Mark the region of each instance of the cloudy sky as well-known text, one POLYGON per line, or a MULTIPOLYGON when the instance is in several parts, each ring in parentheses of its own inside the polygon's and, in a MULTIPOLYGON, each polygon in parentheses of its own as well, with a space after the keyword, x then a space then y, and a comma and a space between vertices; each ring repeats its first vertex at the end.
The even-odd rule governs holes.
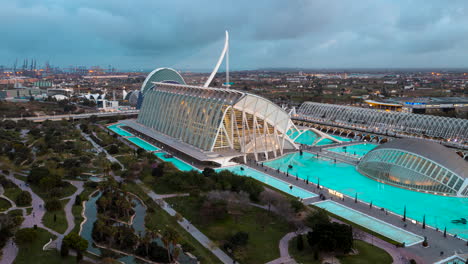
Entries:
POLYGON ((12 65, 17 57, 20 62, 25 58, 36 58, 40 63, 48 60, 55 65, 111 65, 120 69, 150 68, 166 66, 182 69, 209 69, 213 67, 223 46, 224 30, 230 30, 230 66, 235 69, 252 69, 270 67, 341 68, 367 67, 468 67, 468 0, 441 1, 435 0, 212 0, 0 0, 0 65, 12 65))

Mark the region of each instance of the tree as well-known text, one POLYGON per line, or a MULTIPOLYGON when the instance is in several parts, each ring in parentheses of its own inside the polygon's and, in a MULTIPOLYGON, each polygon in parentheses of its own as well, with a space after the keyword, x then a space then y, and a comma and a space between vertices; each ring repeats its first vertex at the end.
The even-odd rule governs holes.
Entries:
POLYGON ((119 151, 119 149, 117 145, 113 144, 109 147, 108 153, 113 155, 118 153, 119 151))
POLYGON ((83 259, 83 255, 81 251, 77 251, 76 260, 77 264, 78 263, 83 259))
POLYGON ((305 206, 301 201, 294 199, 293 201, 292 199, 290 203, 295 213, 298 213, 305 210, 305 206))
POLYGON ((173 246, 175 246, 176 245, 178 240, 179 240, 179 235, 176 230, 171 227, 167 227, 164 231, 162 236, 162 240, 164 244, 167 251, 167 255, 169 260, 169 262, 173 262, 172 257, 170 249, 171 244, 173 246))
POLYGON ((67 243, 62 243, 60 251, 61 256, 63 257, 67 257, 69 254, 69 247, 67 243))
POLYGON ((248 242, 249 238, 249 234, 245 232, 241 231, 235 233, 229 240, 231 244, 235 247, 241 246, 245 246, 248 242))
POLYGON ((98 119, 98 116, 96 115, 91 115, 89 119, 91 123, 96 123, 98 119))
POLYGON ((77 195, 75 198, 75 200, 74 205, 77 206, 81 206, 82 200, 80 195, 77 195))
POLYGON ((57 198, 53 198, 50 200, 46 201, 45 206, 46 210, 49 211, 55 211, 60 210, 62 209, 62 205, 61 201, 57 198))
POLYGON ((303 238, 301 234, 299 234, 297 238, 297 248, 300 252, 301 251, 304 249, 304 245, 303 238))
POLYGON ((318 208, 316 210, 312 212, 306 217, 305 222, 306 225, 311 228, 314 229, 316 225, 321 224, 326 224, 330 223, 330 219, 327 213, 324 209, 318 208))
POLYGON ((80 236, 75 232, 72 232, 63 238, 63 243, 66 243, 70 248, 74 249, 78 252, 81 252, 87 249, 88 245, 88 241, 83 238, 80 236))
POLYGON ((327 223, 323 224, 316 224, 312 232, 307 233, 307 238, 310 246, 316 246, 319 250, 328 252, 335 251, 340 251, 346 253, 350 251, 352 247, 353 241, 353 236, 351 227, 345 224, 333 223, 327 223))
POLYGON ((28 176, 27 181, 33 184, 39 184, 39 183, 41 179, 50 175, 50 172, 47 168, 43 167, 33 167, 30 172, 28 176))
POLYGON ((29 192, 25 191, 21 191, 21 193, 16 197, 15 202, 18 206, 26 206, 31 204, 32 200, 31 194, 29 192))
POLYGON ((15 242, 20 245, 26 245, 32 243, 37 237, 37 231, 32 228, 25 228, 18 230, 15 235, 15 242))

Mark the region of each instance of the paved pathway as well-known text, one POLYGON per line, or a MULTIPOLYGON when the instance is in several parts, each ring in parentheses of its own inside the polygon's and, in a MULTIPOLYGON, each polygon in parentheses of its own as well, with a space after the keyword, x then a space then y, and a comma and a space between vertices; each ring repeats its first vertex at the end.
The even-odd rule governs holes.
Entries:
MULTIPOLYGON (((207 237, 187 220, 188 219, 183 218, 178 224, 183 228, 190 234, 200 243, 206 248, 212 252, 219 260, 226 264, 232 264, 233 262, 232 258, 231 258, 218 247, 214 246, 214 242, 207 237)), ((158 195, 153 191, 142 185, 141 186, 144 191, 164 210, 171 216, 175 216, 177 213, 169 204, 162 199, 165 195, 158 195)), ((141 184, 141 181, 137 181, 137 183, 141 184)))
POLYGON ((78 123, 76 126, 76 128, 80 130, 81 135, 88 141, 92 144, 96 151, 99 153, 103 152, 108 160, 113 163, 117 163, 122 167, 120 168, 125 169, 124 165, 118 160, 107 152, 107 150, 106 150, 98 144, 87 134, 82 131, 78 123))
POLYGON ((267 263, 268 264, 294 264, 298 263, 289 255, 289 242, 295 237, 300 234, 304 234, 311 230, 309 229, 303 229, 305 230, 300 230, 293 232, 288 233, 281 239, 279 243, 280 257, 267 263))
MULTIPOLYGON (((46 230, 57 237, 56 241, 51 243, 49 247, 55 247, 60 248, 63 237, 71 231, 75 227, 74 218, 71 210, 74 203, 75 197, 83 191, 83 182, 77 181, 68 181, 77 188, 74 194, 68 197, 70 200, 65 207, 65 210, 68 227, 65 233, 61 234, 43 225, 42 220, 45 213, 44 202, 41 198, 28 187, 25 182, 14 177, 12 173, 6 175, 2 173, 8 179, 15 183, 19 188, 30 193, 32 198, 32 213, 26 216, 26 210, 23 208, 16 208, 19 209, 23 209, 23 213, 24 219, 20 227, 21 228, 31 228, 35 225, 46 230)), ((13 262, 17 255, 19 249, 11 238, 3 249, 3 256, 0 262, 0 264, 8 264, 13 262)))
MULTIPOLYGON (((10 174, 6 175, 2 173, 6 178, 10 180, 14 183, 21 189, 30 193, 32 198, 32 210, 31 214, 27 215, 24 209, 23 213, 24 219, 19 228, 31 228, 35 225, 41 228, 45 229, 56 236, 60 235, 55 231, 46 227, 42 223, 42 219, 45 213, 44 205, 44 201, 27 186, 25 182, 14 177, 11 171, 10 174)), ((13 263, 14 259, 15 259, 18 252, 17 246, 11 241, 9 241, 3 250, 3 257, 0 263, 5 264, 13 263)))
POLYGON ((69 180, 68 182, 75 186, 77 189, 74 194, 71 195, 62 199, 62 200, 66 199, 70 199, 69 200, 64 208, 67 222, 67 227, 66 231, 62 234, 59 234, 55 240, 51 243, 48 245, 47 249, 55 248, 60 249, 63 238, 71 232, 74 228, 76 223, 75 222, 74 216, 72 212, 72 208, 75 202, 76 196, 77 196, 83 192, 84 188, 83 189, 84 182, 82 181, 73 181, 69 180))

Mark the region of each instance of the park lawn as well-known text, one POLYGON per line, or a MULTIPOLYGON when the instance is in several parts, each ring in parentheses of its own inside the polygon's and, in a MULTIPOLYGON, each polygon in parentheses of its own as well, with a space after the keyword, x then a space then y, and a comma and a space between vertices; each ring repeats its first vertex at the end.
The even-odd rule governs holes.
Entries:
POLYGON ((2 212, 6 210, 12 206, 9 201, 5 200, 7 199, 0 198, 0 212, 2 212))
POLYGON ((339 256, 340 262, 343 264, 371 264, 375 263, 388 264, 392 263, 393 261, 392 257, 384 250, 380 248, 360 240, 354 240, 354 248, 358 250, 359 253, 356 255, 343 256, 339 256))
MULTIPOLYGON (((61 196, 57 197, 55 197, 59 199, 64 198, 73 195, 77 189, 77 188, 70 183, 68 182, 64 182, 65 186, 63 187, 62 188, 61 196)), ((44 200, 46 200, 53 197, 48 197, 50 196, 49 193, 50 190, 42 190, 40 187, 30 184, 30 186, 34 193, 35 193, 39 196, 44 200)))
POLYGON ((37 232, 38 236, 33 242, 28 245, 20 245, 18 254, 14 262, 16 264, 28 264, 32 263, 37 264, 53 264, 70 263, 68 264, 76 263, 75 257, 69 256, 65 258, 62 258, 57 250, 51 250, 43 251, 42 248, 48 241, 49 243, 50 238, 55 239, 55 236, 51 234, 45 229, 37 228, 37 232))
POLYGON ((61 234, 63 234, 66 230, 68 226, 65 213, 64 208, 69 199, 61 200, 61 201, 63 209, 55 211, 46 211, 43 218, 43 222, 44 226, 48 227, 61 234), (54 223, 54 215, 56 215, 56 220, 54 223))
MULTIPOLYGON (((4 194, 7 197, 13 201, 16 201, 17 196, 23 191, 18 187, 14 187, 12 188, 6 188, 4 194)), ((32 204, 27 205, 29 206, 32 204)))
POLYGON ((242 263, 265 263, 280 257, 278 245, 281 238, 294 229, 283 218, 275 214, 271 213, 263 209, 251 206, 246 206, 239 210, 240 215, 236 216, 229 215, 226 219, 209 223, 201 219, 205 218, 200 214, 201 198, 187 197, 175 197, 165 200, 173 206, 173 208, 190 221, 206 235, 221 246, 223 242, 239 231, 247 232, 249 235, 249 239, 245 248, 245 252, 239 260, 242 263))
POLYGON ((200 263, 208 264, 221 263, 221 261, 187 232, 177 223, 175 218, 171 216, 156 204, 142 189, 142 188, 134 183, 130 183, 125 185, 126 190, 129 191, 138 196, 143 200, 148 207, 154 209, 154 212, 151 209, 147 210, 147 214, 145 218, 145 225, 147 229, 157 231, 161 230, 162 233, 167 227, 170 227, 177 231, 182 240, 178 242, 183 246, 187 245, 191 248, 190 253, 197 257, 200 263))
MULTIPOLYGON (((373 263, 389 264, 393 262, 392 257, 385 251, 379 248, 360 240, 354 240, 354 247, 359 253, 356 255, 336 256, 342 264, 375 264, 373 263)), ((310 247, 307 241, 307 236, 303 234, 304 248, 301 252, 297 248, 297 237, 293 238, 289 243, 289 252, 292 257, 299 263, 304 264, 317 264, 321 263, 321 260, 314 260, 314 251, 310 247)))
POLYGON ((72 208, 72 213, 74 217, 75 225, 74 229, 71 231, 74 232, 79 233, 80 229, 80 227, 81 223, 84 219, 81 214, 83 209, 83 206, 81 205, 73 205, 72 208))

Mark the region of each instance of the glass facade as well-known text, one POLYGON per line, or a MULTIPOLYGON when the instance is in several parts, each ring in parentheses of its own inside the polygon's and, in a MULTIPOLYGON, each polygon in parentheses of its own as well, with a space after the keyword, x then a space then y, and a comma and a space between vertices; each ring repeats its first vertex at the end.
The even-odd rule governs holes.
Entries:
POLYGON ((234 150, 241 153, 264 153, 267 157, 269 152, 274 152, 274 156, 283 153, 283 149, 293 149, 298 148, 286 133, 294 125, 286 112, 278 106, 263 98, 229 89, 209 88, 170 83, 153 83, 153 87, 146 91, 137 122, 161 133, 205 151, 224 151, 234 150))
POLYGON ((362 158, 357 168, 360 173, 376 180, 397 186, 440 194, 457 195, 457 194, 465 181, 464 177, 437 163, 420 155, 399 149, 383 148, 379 148, 370 152, 362 158))

